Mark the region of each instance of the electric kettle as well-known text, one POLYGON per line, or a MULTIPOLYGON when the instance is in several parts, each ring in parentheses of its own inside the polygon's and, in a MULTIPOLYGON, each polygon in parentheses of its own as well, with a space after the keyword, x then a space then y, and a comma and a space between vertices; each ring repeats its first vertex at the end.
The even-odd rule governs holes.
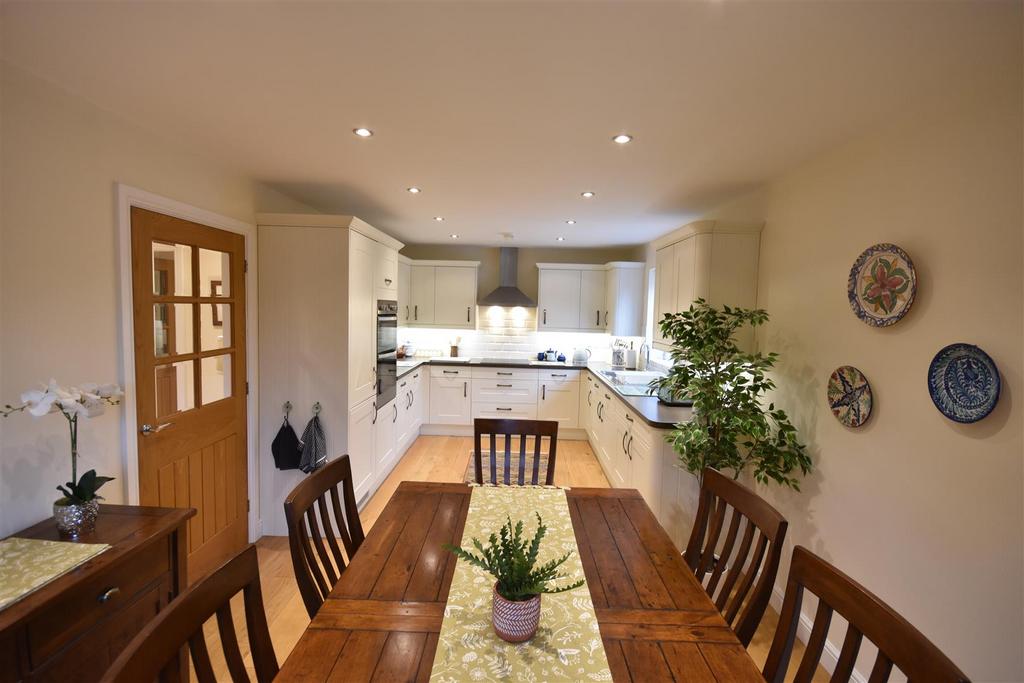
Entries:
POLYGON ((573 365, 586 365, 592 354, 591 350, 588 348, 583 348, 581 349, 574 349, 572 360, 573 365))

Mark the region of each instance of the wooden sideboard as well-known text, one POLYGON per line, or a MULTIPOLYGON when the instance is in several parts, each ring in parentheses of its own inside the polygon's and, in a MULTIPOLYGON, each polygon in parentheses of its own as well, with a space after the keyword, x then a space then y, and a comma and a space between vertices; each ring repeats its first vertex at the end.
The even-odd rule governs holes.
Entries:
MULTIPOLYGON (((0 683, 25 680, 90 682, 98 680, 128 642, 187 585, 186 566, 187 552, 186 521, 195 514, 195 510, 113 505, 102 505, 94 534, 82 539, 86 543, 108 543, 111 548, 17 602, 0 611, 0 683)), ((13 535, 26 538, 61 540, 51 518, 13 535)))

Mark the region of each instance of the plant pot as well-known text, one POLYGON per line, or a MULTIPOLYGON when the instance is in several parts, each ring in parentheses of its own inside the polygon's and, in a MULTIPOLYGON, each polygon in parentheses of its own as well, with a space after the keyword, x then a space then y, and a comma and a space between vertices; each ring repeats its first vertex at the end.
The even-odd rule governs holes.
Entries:
POLYGON ((526 601, 511 601, 501 596, 497 589, 496 582, 492 592, 492 622, 494 630, 498 637, 508 642, 517 643, 526 641, 534 636, 538 627, 541 609, 541 595, 536 595, 526 601))
POLYGON ((98 499, 91 500, 82 505, 68 504, 65 499, 60 499, 53 504, 53 513, 57 528, 62 537, 72 540, 76 540, 82 536, 92 534, 95 530, 96 519, 99 511, 99 503, 98 499))

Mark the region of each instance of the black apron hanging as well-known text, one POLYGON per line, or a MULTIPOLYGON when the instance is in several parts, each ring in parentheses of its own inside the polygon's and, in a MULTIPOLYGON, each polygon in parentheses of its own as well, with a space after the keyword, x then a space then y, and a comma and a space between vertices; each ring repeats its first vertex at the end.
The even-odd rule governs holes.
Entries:
POLYGON ((272 443, 271 448, 276 467, 280 470, 291 470, 298 469, 300 465, 301 449, 299 440, 286 415, 280 428, 272 443))

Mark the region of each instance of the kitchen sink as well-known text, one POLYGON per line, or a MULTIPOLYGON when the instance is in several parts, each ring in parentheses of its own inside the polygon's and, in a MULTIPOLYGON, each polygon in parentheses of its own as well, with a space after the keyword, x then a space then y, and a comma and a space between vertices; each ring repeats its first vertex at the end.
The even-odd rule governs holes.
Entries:
POLYGON ((665 374, 660 372, 627 370, 604 370, 600 373, 609 378, 615 385, 646 385, 651 381, 665 376, 665 374))

